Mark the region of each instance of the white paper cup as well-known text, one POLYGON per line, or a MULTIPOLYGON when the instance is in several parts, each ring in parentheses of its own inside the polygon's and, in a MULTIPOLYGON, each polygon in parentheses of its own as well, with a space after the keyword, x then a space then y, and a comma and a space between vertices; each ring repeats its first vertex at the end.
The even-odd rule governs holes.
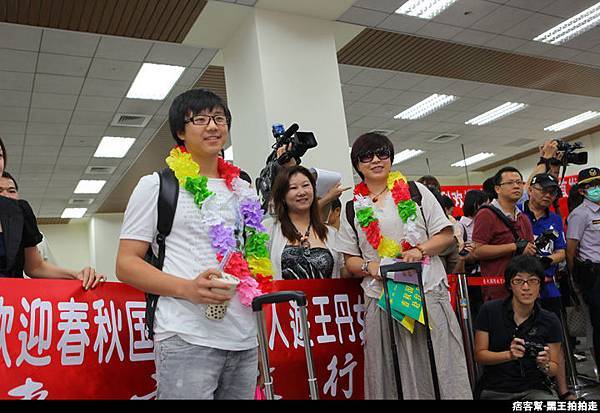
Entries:
MULTIPOLYGON (((215 287, 210 290, 217 290, 221 293, 229 295, 230 300, 235 294, 236 288, 240 281, 237 277, 223 272, 221 277, 215 277, 211 279, 223 285, 222 287, 215 287)), ((210 304, 206 306, 205 315, 208 319, 215 320, 222 320, 225 316, 225 315, 229 301, 227 301, 222 304, 210 304)))

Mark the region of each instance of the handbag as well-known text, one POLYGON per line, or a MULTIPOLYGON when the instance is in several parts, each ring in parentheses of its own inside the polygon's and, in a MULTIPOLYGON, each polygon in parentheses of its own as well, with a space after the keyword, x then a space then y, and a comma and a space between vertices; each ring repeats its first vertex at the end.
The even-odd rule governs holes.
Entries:
POLYGON ((585 306, 581 305, 576 305, 574 306, 566 307, 566 318, 567 328, 570 336, 575 337, 586 337, 586 316, 585 312, 586 310, 585 306))

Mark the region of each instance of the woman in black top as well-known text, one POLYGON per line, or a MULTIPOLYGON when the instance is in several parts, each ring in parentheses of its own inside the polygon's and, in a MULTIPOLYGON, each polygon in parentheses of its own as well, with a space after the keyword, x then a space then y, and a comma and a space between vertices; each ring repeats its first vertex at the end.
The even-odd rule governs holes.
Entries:
POLYGON ((271 194, 273 199, 276 219, 270 231, 270 251, 274 272, 274 279, 310 279, 339 278, 341 269, 343 264, 341 255, 334 249, 335 237, 335 230, 325 225, 321 217, 315 188, 316 184, 315 179, 309 170, 301 166, 294 166, 281 169, 275 180, 271 194))
MULTIPOLYGON (((94 288, 104 280, 104 276, 96 273, 93 268, 87 267, 78 272, 53 265, 43 260, 36 246, 41 242, 43 237, 37 226, 36 218, 29 204, 24 200, 14 200, 0 195, 0 278, 23 278, 24 273, 28 276, 34 278, 74 279, 82 280, 84 289, 94 288)), ((4 171, 6 164, 7 156, 5 146, 0 138, 0 177, 4 171)))

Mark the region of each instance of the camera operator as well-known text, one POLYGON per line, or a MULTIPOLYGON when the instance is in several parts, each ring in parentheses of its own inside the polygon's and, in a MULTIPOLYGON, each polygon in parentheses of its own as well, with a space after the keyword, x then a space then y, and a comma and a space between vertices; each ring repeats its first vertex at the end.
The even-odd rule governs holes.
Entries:
POLYGON ((562 337, 560 323, 554 314, 544 309, 536 302, 544 281, 544 269, 538 258, 529 256, 517 256, 512 259, 505 272, 505 287, 510 293, 509 298, 485 302, 475 322, 475 361, 484 366, 482 378, 478 386, 481 391, 480 398, 496 400, 545 400, 558 399, 549 384, 548 376, 553 377, 557 374, 562 337))
MULTIPOLYGON (((560 192, 558 181, 554 176, 545 173, 533 176, 530 181, 529 192, 529 200, 525 202, 522 209, 530 221, 536 238, 535 244, 542 262, 545 268, 545 287, 541 289, 540 302, 543 308, 554 313, 560 319, 562 309, 561 300, 561 294, 555 280, 559 264, 563 263, 566 258, 566 244, 561 216, 550 211, 549 207, 557 198, 560 192)), ((556 376, 559 394, 563 398, 571 395, 568 389, 564 364, 564 359, 562 351, 559 355, 559 367, 556 376)))
POLYGON ((585 197, 581 205, 574 209, 569 216, 568 220, 567 241, 567 260, 570 271, 583 294, 584 300, 589 307, 591 321, 593 328, 593 336, 594 354, 596 365, 600 365, 600 284, 598 280, 600 273, 600 168, 592 167, 580 171, 578 175, 578 184, 580 194, 585 197))

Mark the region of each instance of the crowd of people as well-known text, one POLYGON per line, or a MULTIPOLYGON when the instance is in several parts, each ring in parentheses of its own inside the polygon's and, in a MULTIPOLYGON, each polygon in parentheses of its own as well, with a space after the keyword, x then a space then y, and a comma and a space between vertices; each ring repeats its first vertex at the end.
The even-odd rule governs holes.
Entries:
MULTIPOLYGON (((483 183, 483 189, 466 192, 462 217, 454 217, 452 199, 442 195, 439 180, 427 175, 413 183, 392 168, 395 150, 390 139, 374 132, 356 138, 349 158, 360 179, 352 200, 343 205, 339 198, 348 189, 336 184, 322 199, 317 197, 315 175, 292 159, 280 167, 271 191, 270 211, 264 211, 247 174, 223 159, 222 151, 232 125, 232 114, 221 97, 208 90, 192 89, 175 98, 169 112, 169 122, 176 145, 154 174, 142 177, 130 197, 122 227, 116 267, 117 278, 154 297, 148 329, 154 341, 159 399, 251 399, 263 376, 257 349, 257 330, 250 303, 273 280, 344 278, 360 278, 365 300, 364 393, 367 399, 397 398, 389 334, 395 336, 403 397, 413 399, 434 398, 426 328, 430 329, 442 399, 575 399, 567 384, 561 322, 565 294, 558 286, 559 276, 572 277, 590 311, 593 328, 594 359, 600 362, 600 234, 600 169, 592 167, 581 170, 578 185, 569 195, 569 217, 560 216, 559 153, 556 142, 548 141, 540 149, 541 160, 527 181, 516 167, 505 166, 483 183), (417 323, 412 334, 394 319, 391 332, 385 310, 377 305, 384 289, 380 266, 397 260, 423 263, 423 298, 427 304, 429 327, 417 323), (484 368, 473 393, 469 379, 461 330, 450 303, 447 274, 464 273, 473 276, 504 276, 504 286, 470 287, 471 307, 475 321, 474 359, 484 368), (169 233, 163 234, 158 204, 169 181, 176 187, 169 233), (208 316, 207 306, 228 304, 223 318, 216 320, 208 316), (234 290, 226 282, 227 274, 237 277, 238 288, 234 290)), ((42 239, 29 203, 19 198, 16 180, 6 171, 8 154, 0 139, 0 274, 10 277, 81 279, 85 289, 97 286, 105 277, 88 267, 78 272, 52 265, 42 259, 36 247, 42 239)))

